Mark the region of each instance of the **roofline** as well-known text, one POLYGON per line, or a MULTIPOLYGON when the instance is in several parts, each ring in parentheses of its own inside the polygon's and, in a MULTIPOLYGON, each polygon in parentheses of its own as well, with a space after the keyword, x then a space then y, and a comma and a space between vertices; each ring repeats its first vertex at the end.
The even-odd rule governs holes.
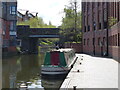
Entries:
POLYGON ((17 0, 0 0, 0 2, 17 2, 17 0))
POLYGON ((24 16, 24 14, 23 14, 19 11, 17 11, 18 13, 24 16))

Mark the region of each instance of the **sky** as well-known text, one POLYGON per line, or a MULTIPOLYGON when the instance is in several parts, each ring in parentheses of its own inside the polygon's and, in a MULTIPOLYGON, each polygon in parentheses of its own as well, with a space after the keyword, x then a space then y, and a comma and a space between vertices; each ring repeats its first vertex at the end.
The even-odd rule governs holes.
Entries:
MULTIPOLYGON (((44 22, 47 24, 49 24, 49 20, 53 25, 57 26, 61 25, 62 21, 61 23, 62 18, 64 15, 63 10, 65 7, 65 5, 68 5, 70 0, 17 0, 18 2, 18 10, 20 9, 25 10, 29 10, 29 12, 38 12, 38 17, 42 17, 44 22)), ((82 0, 77 0, 79 3, 79 5, 81 8, 80 3, 81 5, 80 1, 82 0)))

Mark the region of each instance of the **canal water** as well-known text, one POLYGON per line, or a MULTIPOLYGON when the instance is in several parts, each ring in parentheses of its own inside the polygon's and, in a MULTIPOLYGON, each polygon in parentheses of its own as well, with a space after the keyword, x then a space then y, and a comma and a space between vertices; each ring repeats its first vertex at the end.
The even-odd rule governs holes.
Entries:
POLYGON ((23 86, 27 86, 28 90, 30 89, 28 88, 43 88, 43 90, 47 90, 51 88, 55 88, 55 90, 57 90, 59 88, 63 81, 63 77, 62 79, 57 79, 51 78, 53 79, 47 79, 47 77, 42 78, 40 73, 41 73, 40 69, 42 64, 43 64, 44 56, 46 54, 42 53, 38 53, 40 54, 24 55, 16 56, 9 58, 3 59, 2 70, 2 75, 3 73, 2 80, 3 78, 2 83, 3 88, 18 88, 23 85, 23 86))

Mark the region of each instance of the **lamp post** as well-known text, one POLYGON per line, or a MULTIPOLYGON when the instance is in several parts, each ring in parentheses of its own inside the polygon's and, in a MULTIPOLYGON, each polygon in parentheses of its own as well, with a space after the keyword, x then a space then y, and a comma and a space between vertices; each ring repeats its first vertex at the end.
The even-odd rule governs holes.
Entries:
MULTIPOLYGON (((106 52, 106 56, 110 55, 109 54, 109 49, 108 51, 109 47, 108 44, 109 46, 108 37, 109 36, 108 33, 109 26, 108 23, 107 24, 107 28, 106 33, 106 42, 107 48, 106 46, 107 51, 106 52)), ((108 7, 109 6, 108 3, 106 4, 107 8, 106 7, 107 11, 108 11, 108 7)), ((108 12, 107 13, 106 17, 107 15, 107 22, 108 22, 108 12)))
POLYGON ((75 30, 76 32, 77 20, 77 1, 75 0, 74 3, 75 7, 74 5, 75 9, 74 8, 75 11, 75 30))

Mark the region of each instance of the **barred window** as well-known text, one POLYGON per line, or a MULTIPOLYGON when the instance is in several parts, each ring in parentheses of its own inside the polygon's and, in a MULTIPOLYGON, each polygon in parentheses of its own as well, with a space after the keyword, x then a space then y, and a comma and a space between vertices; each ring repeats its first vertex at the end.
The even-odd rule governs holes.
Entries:
POLYGON ((10 14, 15 15, 17 10, 16 7, 17 6, 10 6, 10 14))

